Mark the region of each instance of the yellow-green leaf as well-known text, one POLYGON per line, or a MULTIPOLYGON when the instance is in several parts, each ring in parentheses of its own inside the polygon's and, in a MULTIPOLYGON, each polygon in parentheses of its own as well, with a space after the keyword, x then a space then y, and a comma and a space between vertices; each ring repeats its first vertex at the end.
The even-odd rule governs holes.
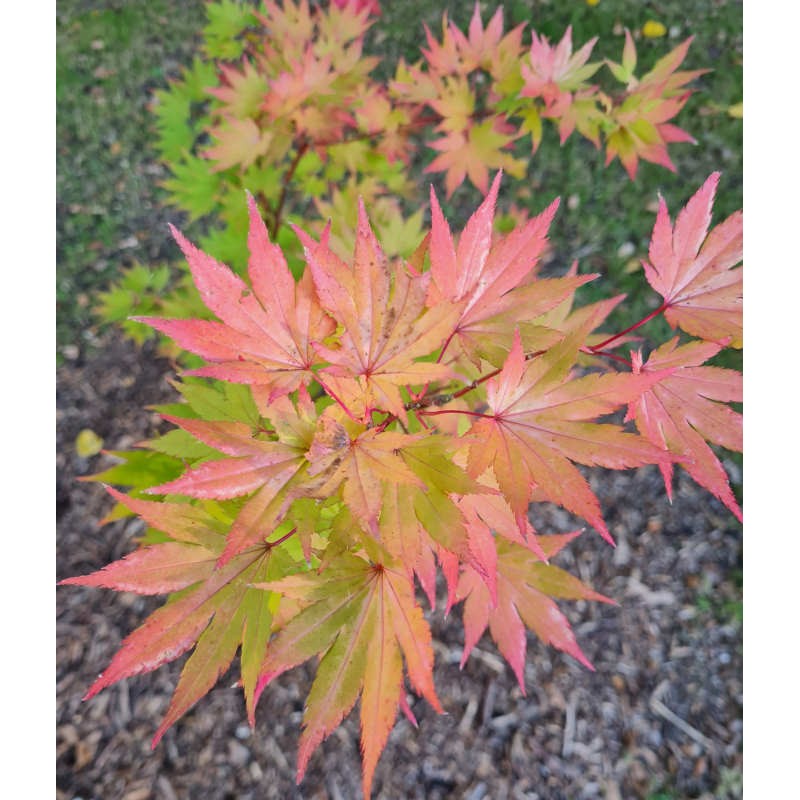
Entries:
POLYGON ((80 431, 75 440, 75 448, 76 452, 80 457, 87 458, 95 455, 101 451, 103 444, 103 439, 92 430, 87 428, 80 431))

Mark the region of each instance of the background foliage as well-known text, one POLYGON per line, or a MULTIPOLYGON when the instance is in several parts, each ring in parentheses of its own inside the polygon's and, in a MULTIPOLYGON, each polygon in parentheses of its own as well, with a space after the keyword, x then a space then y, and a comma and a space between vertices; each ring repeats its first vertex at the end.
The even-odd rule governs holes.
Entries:
MULTIPOLYGON (((104 288, 130 264, 164 265, 178 256, 165 228, 167 220, 179 224, 190 238, 201 234, 174 210, 163 208, 164 191, 158 184, 168 176, 154 154, 155 118, 149 109, 156 91, 178 76, 197 49, 205 19, 204 4, 194 0, 141 3, 62 0, 58 5, 58 232, 58 358, 75 358, 95 341, 98 329, 91 313, 92 293, 104 288)), ((663 193, 672 208, 684 203, 697 185, 695 178, 723 169, 715 217, 720 220, 741 206, 742 123, 735 108, 742 100, 741 4, 721 0, 646 2, 603 0, 596 4, 513 0, 505 4, 506 30, 524 20, 556 42, 570 23, 576 45, 600 36, 592 58, 620 58, 624 26, 639 33, 649 20, 663 23, 665 36, 636 40, 642 70, 690 35, 696 36, 684 67, 696 69, 712 65, 714 70, 695 81, 696 91, 677 120, 698 139, 698 146, 678 145, 672 149, 677 175, 643 162, 633 186, 617 162, 604 169, 602 152, 575 135, 561 148, 555 130, 547 130, 525 182, 513 181, 517 204, 537 212, 557 194, 565 200, 551 230, 553 270, 562 271, 577 257, 582 271, 603 272, 613 281, 596 281, 598 294, 633 290, 634 296, 621 312, 638 319, 654 299, 644 291, 638 264, 651 230, 657 192, 663 193)), ((377 76, 388 77, 399 56, 414 61, 419 55, 423 20, 437 33, 446 4, 450 17, 462 28, 469 23, 471 3, 385 2, 380 21, 369 34, 366 51, 384 54, 377 76)), ((479 200, 477 191, 464 184, 443 209, 457 225, 479 200)), ((141 271, 142 291, 163 279, 163 271, 149 276, 141 271)))

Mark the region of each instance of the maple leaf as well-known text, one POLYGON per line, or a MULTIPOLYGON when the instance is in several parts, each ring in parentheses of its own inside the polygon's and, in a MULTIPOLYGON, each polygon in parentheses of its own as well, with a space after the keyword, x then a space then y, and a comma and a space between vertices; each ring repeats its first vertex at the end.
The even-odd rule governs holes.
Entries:
POLYGON ((222 86, 207 89, 208 93, 222 102, 219 113, 224 117, 230 117, 243 120, 250 118, 256 114, 263 101, 268 89, 268 79, 257 70, 250 61, 244 59, 242 65, 241 72, 231 65, 221 64, 219 69, 222 80, 222 86))
MULTIPOLYGON (((414 505, 415 496, 425 494, 409 486, 386 482, 383 486, 379 532, 381 542, 389 554, 405 567, 409 580, 416 574, 432 608, 435 604, 436 577, 435 562, 431 567, 431 553, 435 548, 435 544, 420 521, 414 505)), ((451 525, 443 526, 451 539, 461 533, 466 537, 465 531, 451 525)))
MULTIPOLYGON (((485 583, 471 566, 464 567, 456 591, 456 603, 465 600, 463 615, 465 642, 461 663, 462 669, 472 650, 488 626, 493 639, 515 673, 523 695, 526 693, 524 675, 526 648, 526 625, 544 642, 568 654, 593 671, 593 667, 580 648, 569 623, 552 598, 596 601, 614 604, 612 600, 592 590, 575 577, 555 566, 543 563, 529 549, 500 540, 497 544, 497 597, 493 599, 485 583)), ((579 531, 574 533, 538 537, 548 558, 552 558, 570 541, 578 535, 579 531)))
POLYGON ((689 97, 688 92, 679 97, 655 98, 636 92, 627 97, 609 116, 608 130, 606 142, 606 166, 618 157, 631 179, 635 180, 639 158, 660 165, 675 173, 675 167, 670 158, 667 147, 669 143, 687 142, 694 143, 694 138, 684 130, 667 122, 682 109, 689 97))
MULTIPOLYGON (((606 123, 607 117, 606 111, 598 105, 598 98, 602 100, 605 96, 590 89, 577 91, 572 97, 572 102, 560 114, 558 125, 561 145, 565 143, 575 129, 598 148, 600 147, 600 133, 606 123)), ((532 130, 532 139, 535 151, 537 141, 532 130)))
POLYGON ((318 59, 313 47, 308 45, 301 59, 289 63, 286 69, 276 76, 270 83, 269 90, 264 99, 262 108, 274 118, 289 115, 310 98, 317 96, 333 95, 333 85, 336 75, 332 68, 330 55, 318 59))
POLYGON ((675 171, 665 145, 675 142, 695 142, 686 131, 668 122, 683 108, 692 92, 684 86, 707 70, 676 71, 685 58, 692 40, 691 37, 658 61, 651 71, 637 81, 633 73, 636 63, 636 50, 630 33, 627 29, 622 65, 607 61, 609 67, 618 79, 627 82, 628 90, 621 104, 612 110, 609 119, 609 129, 606 145, 606 165, 618 156, 632 180, 636 176, 639 157, 675 171))
POLYGON ((292 0, 284 0, 279 4, 273 0, 264 0, 261 12, 255 14, 263 23, 270 35, 266 45, 287 49, 287 58, 296 57, 295 49, 305 42, 312 39, 314 31, 314 16, 307 0, 300 0, 296 3, 292 0))
MULTIPOLYGON (((534 271, 547 243, 547 231, 560 201, 554 200, 546 210, 498 241, 494 236, 494 215, 502 172, 498 172, 485 199, 467 222, 456 247, 435 193, 431 186, 431 226, 430 257, 432 281, 428 293, 428 304, 434 307, 443 300, 464 304, 452 337, 476 365, 481 357, 493 363, 502 362, 510 347, 514 329, 520 327, 523 333, 531 327, 525 323, 559 305, 580 286, 597 276, 591 275, 536 280, 523 287, 534 271)), ((539 338, 539 346, 543 349, 554 344, 556 340, 539 338)), ((535 325, 535 332, 541 337, 543 328, 535 325)), ((534 344, 525 337, 526 347, 534 344)))
POLYGON ((485 61, 489 63, 501 41, 503 29, 503 15, 501 7, 496 10, 487 27, 484 30, 480 10, 480 4, 476 0, 468 31, 468 39, 454 26, 457 40, 462 49, 469 51, 475 64, 481 64, 485 61))
MULTIPOLYGON (((390 164, 399 159, 407 163, 410 156, 411 145, 404 129, 412 125, 414 120, 421 113, 421 109, 413 107, 401 107, 393 104, 385 86, 365 85, 360 87, 354 98, 356 103, 355 116, 360 130, 371 135, 380 136, 377 146, 379 151, 385 155, 390 164)), ((356 205, 348 206, 348 213, 356 205)))
POLYGON ((442 117, 442 121, 437 125, 437 130, 447 133, 460 133, 469 128, 475 109, 476 100, 473 90, 466 77, 458 76, 453 77, 447 76, 437 81, 438 97, 429 101, 429 105, 442 117))
POLYGON ((343 327, 338 349, 328 347, 319 341, 312 342, 317 353, 330 363, 315 376, 354 418, 367 421, 374 409, 388 411, 404 421, 408 418, 399 387, 422 384, 452 377, 451 369, 441 364, 415 361, 434 352, 452 330, 458 314, 457 306, 445 302, 433 309, 425 309, 426 279, 410 275, 401 264, 392 270, 369 224, 364 207, 360 201, 357 236, 352 267, 341 261, 329 248, 325 237, 318 243, 299 230, 309 269, 322 304, 343 327))
POLYGON ((382 498, 382 484, 390 482, 415 485, 424 489, 424 484, 404 463, 399 454, 407 446, 421 437, 375 428, 367 429, 344 418, 336 419, 342 414, 337 407, 333 406, 320 417, 315 435, 307 454, 309 465, 308 476, 321 478, 314 489, 308 489, 314 496, 326 498, 342 485, 342 497, 345 503, 370 532, 377 534, 382 498))
MULTIPOLYGON (((520 529, 519 522, 504 497, 499 494, 465 495, 459 499, 459 508, 463 515, 473 543, 487 540, 485 533, 496 534, 530 550, 543 560, 547 558, 539 543, 536 533, 528 520, 524 520, 524 530, 520 529)), ((484 577, 485 570, 479 574, 484 577)), ((491 590, 491 585, 487 583, 491 590)))
POLYGON ((523 62, 520 67, 521 73, 525 83, 520 93, 521 97, 542 98, 549 114, 558 108, 569 104, 572 92, 584 87, 585 81, 593 75, 601 65, 600 63, 586 64, 598 37, 595 37, 573 54, 572 49, 572 28, 570 25, 558 45, 552 47, 546 37, 533 32, 528 63, 523 62))
POLYGON ((476 1, 468 30, 468 39, 454 26, 454 34, 463 52, 469 55, 475 65, 487 70, 496 81, 501 81, 514 71, 521 51, 521 43, 524 24, 518 25, 503 37, 503 11, 501 6, 497 8, 487 26, 484 28, 480 12, 480 4, 476 1))
POLYGON ((417 479, 417 483, 397 480, 384 482, 379 529, 381 542, 390 554, 418 575, 432 606, 435 599, 435 566, 431 562, 431 554, 443 548, 461 559, 470 560, 469 533, 464 513, 457 499, 462 495, 479 496, 487 489, 472 478, 452 460, 452 450, 458 446, 457 442, 449 437, 433 434, 407 443, 398 453, 406 466, 417 479))
POLYGON ((204 151, 204 156, 217 162, 213 171, 220 171, 233 167, 240 167, 244 170, 253 163, 257 158, 266 154, 273 139, 273 134, 269 131, 261 131, 251 118, 240 120, 233 118, 225 121, 222 125, 210 130, 209 134, 217 140, 217 145, 204 151))
POLYGON ((423 70, 420 65, 408 65, 402 57, 398 63, 394 79, 388 84, 391 95, 409 104, 413 104, 419 107, 437 98, 442 84, 438 76, 432 76, 423 70))
MULTIPOLYGON (((360 55, 364 35, 381 13, 378 0, 336 0, 326 8, 318 8, 317 24, 319 33, 317 39, 321 40, 322 46, 332 50, 335 45, 343 49, 344 44, 354 42, 349 50, 360 55)), ((335 57, 334 62, 339 72, 343 71, 335 57)), ((377 63, 378 59, 369 59, 370 62, 377 63)))
POLYGON ((664 298, 665 317, 673 327, 678 326, 691 334, 710 341, 725 342, 740 349, 742 345, 742 267, 735 268, 742 258, 743 236, 743 216, 741 211, 735 212, 709 232, 713 203, 720 173, 713 173, 679 213, 673 228, 665 201, 661 198, 649 250, 649 262, 643 262, 646 277, 651 286, 664 298))
POLYGON ((223 421, 209 422, 204 420, 165 417, 207 445, 225 454, 228 458, 204 462, 188 470, 178 479, 147 490, 153 494, 175 493, 197 498, 229 499, 254 493, 244 504, 230 530, 219 563, 221 567, 244 549, 263 541, 282 520, 299 483, 304 479, 307 463, 305 455, 313 436, 315 413, 313 404, 305 390, 300 390, 297 407, 285 396, 270 404, 269 415, 276 429, 278 440, 264 440, 255 436, 250 425, 238 422, 223 421))
POLYGON ((634 41, 629 29, 625 28, 625 43, 623 47, 623 51, 621 63, 614 62, 609 59, 604 60, 607 65, 616 79, 629 85, 638 83, 635 78, 634 73, 637 61, 637 54, 634 41))
MULTIPOLYGON (((573 333, 580 329, 591 331, 603 324, 615 307, 621 303, 626 295, 621 295, 574 308, 574 295, 568 297, 560 304, 544 314, 537 316, 536 321, 544 325, 550 326, 566 334, 573 333)), ((603 338, 608 338, 606 334, 599 333, 590 335, 587 340, 603 338)), ((569 270, 567 275, 577 275, 577 261, 569 270)))
MULTIPOLYGON (((347 185, 333 190, 328 200, 315 198, 315 205, 321 219, 337 219, 337 232, 329 231, 328 245, 340 259, 346 260, 352 256, 358 223, 358 200, 361 196, 370 207, 371 223, 376 231, 384 253, 389 257, 410 257, 418 242, 424 238, 423 227, 423 210, 419 209, 406 219, 399 200, 381 193, 386 189, 374 180, 349 180, 347 185)), ((319 225, 319 232, 324 233, 325 226, 319 225)))
POLYGON ((214 363, 188 374, 268 387, 273 398, 290 392, 313 380, 312 367, 318 359, 309 342, 326 337, 333 329, 333 323, 320 307, 310 275, 295 282, 279 247, 269 241, 267 230, 252 197, 248 195, 250 225, 248 240, 250 254, 249 275, 252 288, 225 266, 196 248, 172 227, 173 235, 186 256, 197 288, 204 302, 221 321, 136 318, 174 339, 179 346, 214 363))
POLYGON ((163 415, 164 419, 177 425, 200 441, 231 457, 222 459, 206 461, 191 468, 175 480, 152 488, 148 491, 153 494, 179 494, 191 497, 211 499, 228 499, 248 494, 262 487, 273 479, 282 480, 296 468, 298 460, 303 456, 296 449, 281 442, 256 438, 251 427, 245 423, 222 421, 211 422, 198 419, 187 419, 163 415))
POLYGON ((525 174, 526 162, 515 158, 509 152, 504 152, 518 136, 501 115, 494 115, 480 122, 470 122, 464 130, 450 132, 442 138, 431 142, 430 146, 441 153, 425 168, 425 172, 445 172, 446 193, 449 199, 466 177, 485 195, 488 189, 490 169, 503 169, 519 179, 525 174))
POLYGON ((332 0, 333 4, 340 9, 349 9, 358 14, 365 10, 370 15, 378 16, 382 13, 379 0, 332 0))
POLYGON ((168 190, 170 203, 187 211, 191 220, 196 220, 215 210, 217 206, 217 198, 221 189, 222 177, 210 170, 208 160, 185 152, 182 160, 171 163, 170 170, 173 176, 163 182, 164 188, 168 190))
POLYGON ((442 39, 441 43, 434 37, 426 23, 423 23, 428 49, 421 48, 424 58, 434 72, 442 75, 451 74, 467 74, 473 66, 469 63, 464 63, 464 54, 459 46, 459 42, 455 34, 458 30, 456 26, 449 22, 447 11, 442 16, 442 39))
POLYGON ((306 704, 298 753, 298 783, 302 779, 312 752, 339 725, 361 696, 361 740, 364 796, 369 798, 375 765, 391 730, 403 693, 403 656, 412 687, 438 711, 442 710, 432 682, 433 653, 430 630, 414 597, 413 586, 402 568, 390 563, 374 563, 345 552, 328 565, 322 574, 308 573, 258 585, 275 592, 310 603, 277 634, 270 644, 262 668, 259 692, 278 675, 318 654, 322 655, 306 704))
MULTIPOLYGON (((677 455, 681 464, 698 484, 707 489, 724 503, 741 522, 742 513, 731 490, 725 470, 707 442, 742 452, 742 416, 723 403, 742 400, 742 375, 734 370, 702 365, 722 349, 721 345, 709 342, 693 341, 679 347, 677 337, 660 347, 644 362, 640 351, 632 353, 634 373, 643 373, 671 369, 672 373, 644 393, 629 406, 627 419, 635 419, 638 430, 654 444, 677 455)), ((668 494, 671 499, 673 464, 665 462, 660 465, 668 494)))
MULTIPOLYGON (((668 95, 683 89, 692 80, 708 72, 707 70, 676 71, 684 61, 694 37, 689 37, 669 53, 658 60, 651 70, 635 83, 635 87, 640 91, 654 95, 668 95)), ((632 60, 629 49, 628 59, 630 64, 635 64, 636 57, 634 49, 632 60)), ((629 33, 626 37, 626 48, 628 46, 629 33)), ((630 47, 635 47, 631 39, 630 47)))
POLYGON ((487 384, 488 411, 477 419, 468 433, 471 440, 467 471, 476 478, 491 465, 501 490, 511 507, 523 533, 532 488, 536 487, 549 499, 590 522, 608 542, 614 543, 602 518, 599 502, 573 463, 619 469, 659 462, 670 457, 641 437, 624 431, 617 424, 588 422, 611 412, 633 400, 664 375, 604 374, 570 379, 569 371, 585 334, 579 330, 543 355, 526 362, 519 335, 515 335, 514 343, 502 371, 487 384))
POLYGON ((513 70, 520 51, 523 25, 519 25, 504 37, 502 8, 498 8, 485 29, 482 22, 479 3, 476 1, 466 36, 444 13, 442 22, 443 36, 440 44, 425 26, 428 49, 422 50, 432 74, 443 77, 448 74, 457 74, 466 76, 478 68, 488 71, 495 80, 502 80, 513 70))
POLYGON ((130 498, 108 487, 109 493, 155 528, 170 536, 168 541, 144 547, 92 574, 65 579, 61 584, 102 587, 148 595, 170 593, 170 599, 124 640, 120 649, 83 699, 88 699, 119 680, 153 670, 173 660, 194 647, 194 652, 185 664, 169 708, 153 739, 154 748, 167 729, 215 685, 241 647, 242 677, 249 719, 254 721, 255 693, 259 666, 264 657, 272 623, 270 595, 250 585, 284 574, 293 564, 286 554, 264 543, 240 553, 219 569, 216 565, 225 545, 224 525, 200 509, 186 504, 151 502, 130 498))

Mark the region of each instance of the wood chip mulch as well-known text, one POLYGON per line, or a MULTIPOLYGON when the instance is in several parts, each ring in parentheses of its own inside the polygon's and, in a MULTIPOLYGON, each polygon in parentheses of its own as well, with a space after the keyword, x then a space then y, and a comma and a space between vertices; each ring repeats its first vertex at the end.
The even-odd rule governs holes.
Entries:
MULTIPOLYGON (((420 730, 400 718, 376 770, 375 798, 514 800, 741 798, 742 740, 742 656, 741 597, 742 531, 731 514, 679 470, 671 506, 656 467, 627 472, 589 472, 617 546, 614 550, 590 531, 573 542, 556 562, 620 604, 562 603, 596 672, 591 672, 530 636, 525 696, 491 640, 485 636, 462 671, 459 667, 463 638, 459 607, 445 621, 440 610, 430 615, 436 643, 436 687, 447 715, 438 716, 420 700, 412 702, 420 730)), ((283 675, 262 696, 254 732, 248 727, 235 669, 167 734, 153 753, 149 744, 174 688, 183 660, 115 685, 84 704, 80 699, 123 640, 161 601, 98 589, 60 587, 57 611, 57 795, 58 800, 250 800, 295 798, 347 800, 361 797, 358 719, 355 713, 316 751, 302 785, 295 787, 295 758, 304 700, 314 673, 310 664, 283 675)), ((174 398, 169 364, 113 335, 106 335, 99 353, 60 368, 58 378, 58 579, 95 570, 130 551, 140 523, 125 521, 97 527, 112 503, 99 485, 76 481, 113 463, 105 454, 86 459, 75 454, 74 439, 86 427, 103 437, 107 449, 125 449, 165 428, 144 406, 174 398)), ((572 530, 577 525, 564 511, 547 506, 532 509, 533 522, 542 533, 572 530)))

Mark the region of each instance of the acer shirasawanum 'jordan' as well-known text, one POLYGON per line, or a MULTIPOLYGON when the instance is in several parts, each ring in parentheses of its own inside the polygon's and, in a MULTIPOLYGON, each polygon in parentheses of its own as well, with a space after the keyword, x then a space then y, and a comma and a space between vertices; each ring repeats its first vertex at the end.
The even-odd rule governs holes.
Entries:
POLYGON ((399 709, 414 721, 406 692, 411 690, 442 711, 435 687, 431 633, 415 591, 415 581, 435 606, 437 570, 445 577, 447 610, 463 602, 466 658, 486 628, 524 687, 526 629, 591 668, 556 600, 611 601, 551 562, 578 532, 559 536, 533 530, 527 513, 530 502, 557 502, 611 542, 599 502, 579 466, 623 469, 657 463, 669 488, 677 464, 742 518, 713 445, 741 450, 741 417, 729 404, 741 397, 741 375, 706 363, 724 347, 741 346, 741 214, 709 229, 717 175, 712 175, 672 223, 661 200, 644 275, 663 300, 657 311, 619 334, 600 333, 613 302, 574 307, 575 292, 595 275, 538 278, 536 269, 556 203, 500 240, 492 231, 500 174, 458 238, 453 236, 433 193, 431 230, 410 259, 387 259, 360 204, 355 249, 349 262, 333 253, 327 228, 318 240, 298 228, 307 266, 300 281, 293 278, 280 249, 271 241, 253 198, 249 202, 249 270, 247 282, 176 234, 200 295, 217 320, 144 319, 207 362, 179 387, 186 401, 161 410, 174 430, 143 445, 154 455, 182 463, 181 473, 124 494, 108 488, 120 505, 111 516, 136 513, 149 528, 137 551, 102 570, 62 582, 168 596, 168 601, 131 634, 86 697, 124 678, 147 672, 192 650, 154 744, 179 717, 208 692, 239 651, 241 683, 251 724, 259 695, 283 672, 313 657, 320 658, 305 708, 298 760, 299 780, 313 752, 360 700, 364 794, 369 797, 376 763, 399 709), (658 313, 681 332, 646 355, 641 340, 627 356, 619 347, 658 313), (626 410, 635 430, 610 415, 626 410))

